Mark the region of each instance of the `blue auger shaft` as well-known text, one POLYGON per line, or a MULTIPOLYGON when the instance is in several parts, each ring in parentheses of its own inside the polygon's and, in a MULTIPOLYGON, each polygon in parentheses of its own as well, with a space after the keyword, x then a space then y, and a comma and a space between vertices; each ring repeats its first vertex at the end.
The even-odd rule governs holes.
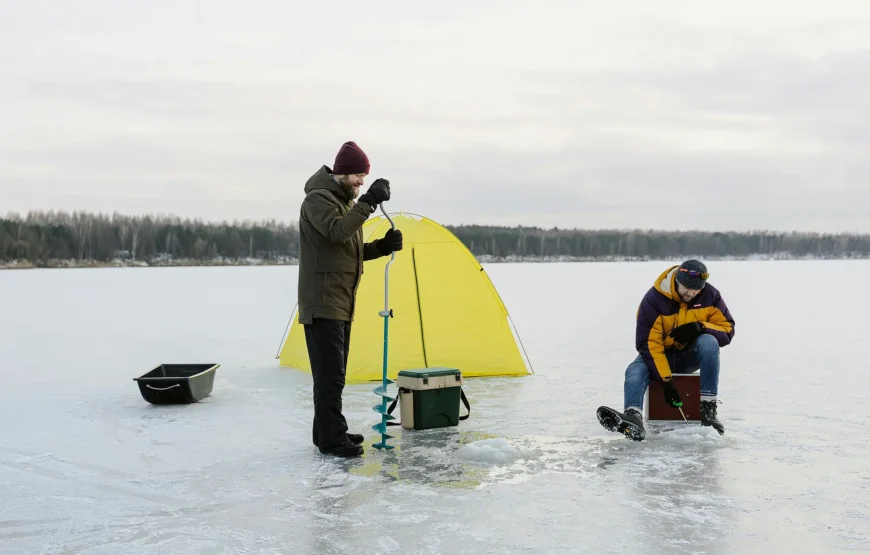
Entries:
MULTIPOLYGON (((388 339, 389 317, 388 314, 384 316, 384 348, 383 355, 382 378, 382 384, 384 393, 386 394, 387 390, 388 349, 388 339)), ((386 430, 387 397, 385 394, 382 398, 382 423, 384 427, 383 429, 386 430)), ((385 432, 382 436, 382 441, 385 446, 386 444, 386 436, 385 432)))

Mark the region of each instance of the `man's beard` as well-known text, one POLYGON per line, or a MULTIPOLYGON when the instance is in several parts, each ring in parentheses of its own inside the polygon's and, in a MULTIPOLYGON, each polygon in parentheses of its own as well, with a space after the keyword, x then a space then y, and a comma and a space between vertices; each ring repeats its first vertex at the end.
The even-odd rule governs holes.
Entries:
POLYGON ((343 176, 339 178, 338 182, 347 195, 351 199, 356 199, 359 195, 359 188, 351 185, 347 176, 343 176))

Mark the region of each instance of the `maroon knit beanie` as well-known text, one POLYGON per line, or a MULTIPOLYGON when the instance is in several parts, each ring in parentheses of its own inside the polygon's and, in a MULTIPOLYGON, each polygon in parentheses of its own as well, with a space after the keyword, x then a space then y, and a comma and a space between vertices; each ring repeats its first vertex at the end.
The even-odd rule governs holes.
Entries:
POLYGON ((346 175, 363 173, 368 174, 370 170, 370 164, 367 156, 354 141, 350 141, 343 144, 336 156, 333 171, 337 175, 346 175))

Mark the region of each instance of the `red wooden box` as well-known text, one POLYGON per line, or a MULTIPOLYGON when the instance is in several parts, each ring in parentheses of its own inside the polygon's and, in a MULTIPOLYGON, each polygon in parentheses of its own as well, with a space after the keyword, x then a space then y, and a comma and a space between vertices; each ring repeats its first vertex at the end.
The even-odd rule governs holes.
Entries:
MULTIPOLYGON (((692 374, 673 374, 673 381, 682 399, 683 404, 682 409, 687 421, 700 421, 700 376, 698 372, 692 374)), ((666 404, 661 383, 653 380, 648 388, 645 401, 646 415, 647 420, 684 420, 679 410, 666 404)))

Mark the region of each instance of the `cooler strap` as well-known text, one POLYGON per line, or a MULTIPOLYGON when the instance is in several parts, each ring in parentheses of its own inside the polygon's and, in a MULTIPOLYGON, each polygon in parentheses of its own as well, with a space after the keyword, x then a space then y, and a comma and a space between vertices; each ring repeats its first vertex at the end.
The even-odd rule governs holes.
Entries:
POLYGON ((469 418, 471 412, 470 405, 466 396, 463 389, 460 386, 460 393, 462 402, 465 406, 468 412, 465 416, 461 416, 458 420, 465 420, 469 418))
MULTIPOLYGON (((387 414, 391 414, 394 410, 399 400, 400 395, 404 388, 399 388, 397 395, 388 409, 387 414)), ((401 422, 397 421, 387 421, 386 424, 388 426, 397 426, 401 425, 401 422)))

